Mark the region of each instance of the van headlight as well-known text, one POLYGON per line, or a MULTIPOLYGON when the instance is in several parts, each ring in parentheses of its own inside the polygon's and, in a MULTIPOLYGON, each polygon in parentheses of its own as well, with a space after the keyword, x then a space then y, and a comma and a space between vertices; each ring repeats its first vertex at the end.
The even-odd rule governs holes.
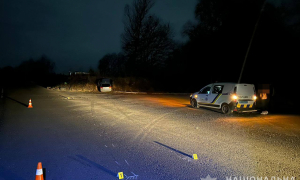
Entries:
POLYGON ((232 99, 237 100, 237 96, 235 94, 234 96, 233 94, 232 99))
POLYGON ((199 95, 195 95, 194 98, 197 98, 198 96, 199 95))

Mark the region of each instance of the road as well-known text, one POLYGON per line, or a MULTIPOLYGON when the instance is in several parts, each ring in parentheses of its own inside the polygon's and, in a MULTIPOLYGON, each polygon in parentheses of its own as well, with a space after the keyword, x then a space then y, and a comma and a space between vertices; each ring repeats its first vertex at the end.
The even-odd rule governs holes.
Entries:
POLYGON ((271 114, 267 115, 253 114, 242 114, 224 115, 218 112, 206 109, 194 109, 189 106, 189 97, 181 95, 141 95, 133 94, 64 92, 46 89, 38 86, 31 86, 15 89, 7 89, 5 98, 0 100, 0 180, 16 179, 21 180, 34 179, 37 163, 42 162, 46 180, 69 179, 99 179, 108 180, 118 179, 117 172, 123 172, 126 179, 197 179, 204 178, 208 175, 219 180, 226 180, 226 177, 269 177, 292 177, 300 178, 300 116, 290 115, 271 114), (32 99, 33 108, 28 110, 27 106, 30 98, 32 99), (193 160, 193 154, 198 154, 198 160, 193 160))

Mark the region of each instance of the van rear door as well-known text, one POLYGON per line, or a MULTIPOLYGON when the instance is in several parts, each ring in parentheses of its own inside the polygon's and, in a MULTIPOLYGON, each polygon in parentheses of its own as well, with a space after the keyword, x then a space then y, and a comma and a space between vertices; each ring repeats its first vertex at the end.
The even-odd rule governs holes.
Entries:
POLYGON ((237 84, 236 87, 236 95, 237 95, 239 99, 246 99, 244 100, 248 99, 253 100, 253 96, 255 95, 255 89, 253 84, 237 84))
POLYGON ((238 100, 238 107, 241 106, 245 108, 248 107, 252 108, 254 102, 255 102, 253 98, 255 94, 255 88, 253 84, 237 84, 235 89, 237 97, 238 97, 237 102, 238 100))

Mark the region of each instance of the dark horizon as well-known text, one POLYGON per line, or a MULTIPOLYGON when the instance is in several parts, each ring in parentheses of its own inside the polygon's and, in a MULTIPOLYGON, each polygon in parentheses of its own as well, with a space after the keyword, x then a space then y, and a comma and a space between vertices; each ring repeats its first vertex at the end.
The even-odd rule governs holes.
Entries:
POLYGON ((168 91, 168 90, 184 92, 195 88, 193 84, 197 78, 202 77, 201 84, 216 82, 237 82, 239 78, 247 50, 249 50, 242 75, 241 82, 257 84, 262 83, 272 84, 282 89, 281 84, 293 82, 291 77, 297 76, 297 67, 293 65, 299 58, 298 50, 299 32, 299 4, 294 0, 281 2, 277 1, 253 0, 236 1, 206 0, 194 0, 196 4, 179 1, 175 3, 147 0, 141 0, 129 1, 118 4, 100 2, 95 4, 89 2, 81 3, 77 2, 67 9, 68 3, 59 4, 32 1, 29 5, 5 2, 3 7, 9 7, 1 14, 2 24, 7 25, 1 30, 5 36, 1 42, 2 50, 0 56, 2 60, 0 66, 5 63, 14 67, 18 66, 14 72, 20 76, 34 78, 36 71, 40 73, 39 79, 43 79, 42 75, 47 76, 53 72, 66 74, 70 71, 83 71, 88 72, 90 68, 99 73, 99 77, 122 78, 135 78, 148 80, 148 90, 168 91), (140 11, 134 2, 149 4, 145 10, 140 11), (187 83, 186 87, 177 86, 178 81, 183 81, 187 83), (99 7, 107 7, 104 11, 98 12, 99 7), (26 58, 24 54, 35 54, 26 58), (27 10, 33 10, 28 13, 21 16, 27 10), (186 16, 182 16, 180 12, 186 12, 186 16), (13 10, 19 10, 15 15, 13 10))
MULTIPOLYGON (((69 71, 88 71, 90 68, 97 69, 98 61, 104 56, 109 53, 118 53, 122 51, 120 38, 124 28, 123 23, 124 8, 126 4, 132 4, 132 0, 125 1, 93 2, 86 2, 72 1, 71 5, 67 2, 58 3, 34 1, 29 2, 3 1, 0 17, 1 28, 0 32, 2 40, 0 46, 2 50, 0 54, 1 63, 0 67, 10 66, 14 67, 20 65, 21 62, 31 59, 37 59, 45 55, 56 64, 55 71, 58 73, 66 73, 69 71)), ((151 13, 155 14, 165 22, 170 23, 174 34, 174 40, 178 42, 185 43, 189 37, 183 37, 182 32, 185 25, 188 21, 195 22, 194 13, 195 7, 197 0, 187 1, 156 1, 151 13)), ((293 1, 277 1, 273 0, 267 2, 272 4, 276 7, 284 6, 290 10, 297 4, 293 1)), ((286 23, 291 24, 299 21, 299 13, 293 12, 295 15, 286 23)), ((245 38, 246 42, 250 41, 245 38)))
MULTIPOLYGON (((96 69, 99 61, 106 53, 117 53, 121 51, 121 42, 120 37, 124 28, 122 20, 123 20, 124 8, 126 4, 131 4, 133 0, 126 0, 124 1, 94 1, 86 2, 74 1, 70 2, 34 1, 29 2, 3 1, 0 15, 1 31, 1 42, 0 46, 2 50, 0 54, 1 63, 0 67, 11 66, 16 67, 23 61, 31 59, 37 59, 45 55, 56 64, 56 73, 67 73, 69 70, 74 71, 88 71, 90 67, 96 69)), ((181 31, 183 26, 188 20, 192 20, 194 16, 194 8, 197 0, 185 1, 176 1, 168 0, 166 1, 157 1, 151 11, 159 17, 165 22, 169 22, 173 28, 175 40, 183 43, 187 39, 181 36, 181 31)))

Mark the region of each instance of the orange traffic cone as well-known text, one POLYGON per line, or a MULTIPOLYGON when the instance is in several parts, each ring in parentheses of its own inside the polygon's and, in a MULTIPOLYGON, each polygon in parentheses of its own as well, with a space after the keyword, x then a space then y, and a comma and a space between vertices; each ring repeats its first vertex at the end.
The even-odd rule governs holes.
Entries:
POLYGON ((37 166, 36 175, 36 176, 35 180, 44 180, 43 175, 42 163, 40 161, 37 166))
POLYGON ((31 100, 30 98, 28 108, 33 108, 31 101, 31 100))

